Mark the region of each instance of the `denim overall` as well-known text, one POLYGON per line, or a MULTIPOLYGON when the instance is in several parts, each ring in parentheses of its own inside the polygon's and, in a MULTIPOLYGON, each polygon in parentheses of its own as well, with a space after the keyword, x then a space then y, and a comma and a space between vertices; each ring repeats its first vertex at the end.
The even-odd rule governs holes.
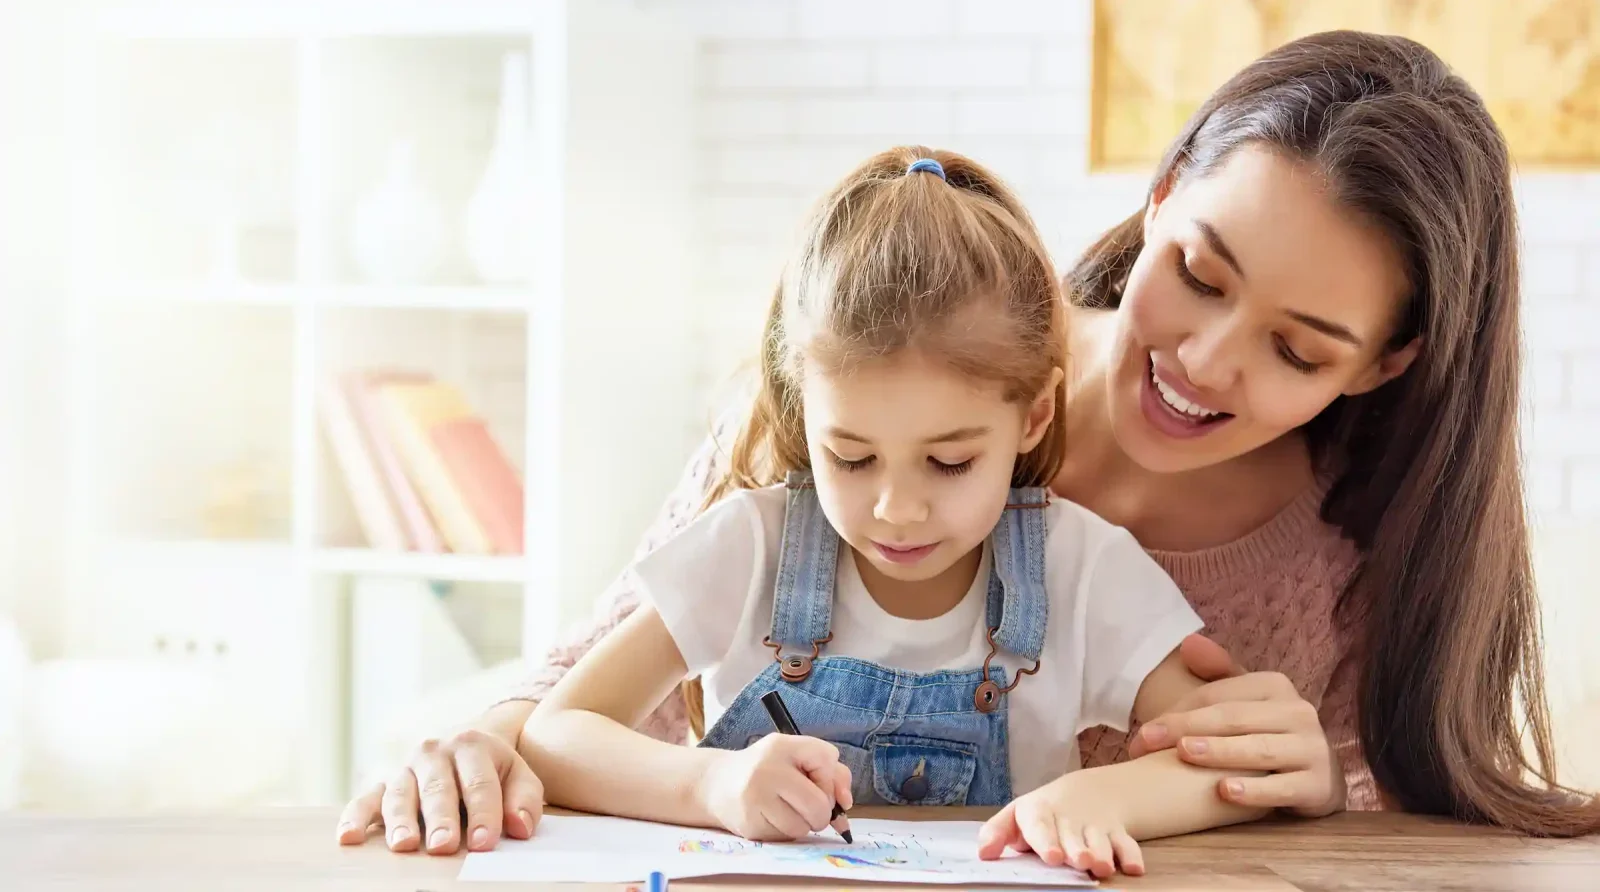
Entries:
POLYGON ((738 694, 699 745, 740 750, 775 730, 759 698, 769 691, 779 690, 801 733, 834 742, 851 773, 856 804, 1002 805, 1012 800, 1005 695, 1026 675, 1037 671, 1048 619, 1048 601, 1044 584, 1045 507, 1048 493, 1042 488, 1014 489, 990 539, 992 554, 986 609, 990 653, 981 667, 917 674, 849 657, 819 655, 831 637, 830 620, 841 540, 823 513, 808 474, 788 476, 786 515, 770 635, 764 643, 776 651, 776 660, 738 694), (1007 684, 1003 667, 989 665, 1001 648, 1034 664, 1007 684))

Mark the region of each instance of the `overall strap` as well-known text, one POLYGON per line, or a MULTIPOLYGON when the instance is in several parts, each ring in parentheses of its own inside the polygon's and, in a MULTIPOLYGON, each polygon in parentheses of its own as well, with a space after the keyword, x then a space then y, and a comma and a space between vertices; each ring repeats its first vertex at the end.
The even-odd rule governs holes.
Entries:
POLYGON ((780 647, 802 648, 810 652, 831 636, 831 609, 833 600, 840 538, 823 513, 809 472, 789 473, 786 481, 787 501, 769 644, 780 647))
POLYGON ((1038 661, 1043 648, 1048 620, 1049 600, 1045 585, 1045 546, 1047 530, 1043 508, 1049 503, 1049 492, 1041 487, 1011 489, 1005 510, 991 535, 993 570, 990 576, 986 609, 986 623, 993 632, 993 643, 1007 651, 1029 660, 1038 661))

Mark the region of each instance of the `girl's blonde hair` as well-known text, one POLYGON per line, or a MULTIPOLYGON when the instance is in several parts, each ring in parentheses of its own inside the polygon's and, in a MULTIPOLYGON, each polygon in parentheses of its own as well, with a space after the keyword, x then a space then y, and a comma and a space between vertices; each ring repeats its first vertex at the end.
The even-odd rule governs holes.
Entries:
MULTIPOLYGON (((709 491, 702 510, 735 490, 760 488, 782 481, 790 471, 810 469, 799 380, 807 372, 835 373, 865 361, 915 348, 974 378, 1000 384, 1006 399, 1027 405, 1050 384, 1054 369, 1066 368, 1065 308, 1055 271, 1031 219, 1011 191, 983 166, 954 153, 907 145, 883 152, 862 163, 820 201, 809 217, 773 297, 764 328, 758 395, 731 448, 728 469, 709 491), (942 170, 909 170, 920 159, 935 160, 942 170)), ((1065 384, 1055 384, 1056 414, 1039 446, 1016 460, 1013 486, 1047 486, 1063 461, 1065 384)), ((703 737, 703 710, 697 678, 684 685, 694 735, 703 737)))

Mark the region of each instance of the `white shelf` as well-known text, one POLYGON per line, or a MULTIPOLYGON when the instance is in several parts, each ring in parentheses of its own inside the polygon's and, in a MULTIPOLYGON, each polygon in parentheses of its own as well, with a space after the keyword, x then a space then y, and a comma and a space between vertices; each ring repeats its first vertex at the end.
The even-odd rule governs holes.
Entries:
POLYGON ((156 635, 223 645, 234 664, 260 668, 292 706, 284 731, 306 755, 294 781, 300 802, 337 805, 346 795, 350 580, 405 590, 404 582, 458 581, 448 604, 461 626, 489 628, 502 651, 539 654, 627 558, 656 501, 678 474, 688 387, 693 178, 660 173, 693 169, 695 41, 666 10, 632 0, 291 0, 281 5, 132 0, 78 32, 69 48, 70 287, 67 526, 68 580, 63 640, 113 644, 136 658, 156 635), (496 557, 367 549, 336 462, 330 460, 318 389, 343 371, 415 368, 461 388, 524 479, 524 554, 496 557), (512 51, 526 56, 530 141, 516 150, 533 171, 527 274, 511 286, 486 286, 465 240, 469 215, 493 157, 505 59, 512 51), (407 155, 445 230, 440 262, 409 287, 367 283, 401 275, 357 250, 358 214, 407 155), (254 500, 271 523, 248 526, 229 507, 254 500), (651 441, 622 463, 615 452, 643 436, 651 441), (260 541, 201 538, 259 529, 260 541), (138 599, 117 570, 138 570, 138 599), (635 164, 639 144, 650 145, 653 165, 635 164))
POLYGON ((329 308, 424 309, 499 312, 525 312, 534 306, 535 296, 531 289, 464 286, 307 285, 270 285, 246 283, 179 283, 131 282, 75 285, 75 289, 85 300, 146 305, 167 303, 228 306, 329 308))
POLYGON ((429 554, 406 552, 387 552, 362 548, 328 548, 318 550, 311 561, 314 570, 325 573, 347 575, 392 576, 431 580, 506 583, 523 583, 526 578, 526 562, 522 557, 448 554, 429 554))

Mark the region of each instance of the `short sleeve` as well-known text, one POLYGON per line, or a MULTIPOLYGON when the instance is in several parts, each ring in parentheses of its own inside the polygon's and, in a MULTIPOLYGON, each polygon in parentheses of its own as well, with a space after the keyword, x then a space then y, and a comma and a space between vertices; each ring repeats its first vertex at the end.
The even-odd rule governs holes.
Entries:
POLYGON ((1201 630, 1204 624, 1171 578, 1125 529, 1117 528, 1107 537, 1094 557, 1080 593, 1083 621, 1084 670, 1078 732, 1101 725, 1125 732, 1130 726, 1135 698, 1147 675, 1190 634, 1201 630))
POLYGON ((697 676, 721 662, 730 649, 748 604, 763 590, 762 579, 767 544, 762 515, 754 501, 755 492, 746 491, 733 494, 708 509, 685 528, 636 562, 632 570, 642 602, 655 606, 687 663, 689 677, 697 676))

